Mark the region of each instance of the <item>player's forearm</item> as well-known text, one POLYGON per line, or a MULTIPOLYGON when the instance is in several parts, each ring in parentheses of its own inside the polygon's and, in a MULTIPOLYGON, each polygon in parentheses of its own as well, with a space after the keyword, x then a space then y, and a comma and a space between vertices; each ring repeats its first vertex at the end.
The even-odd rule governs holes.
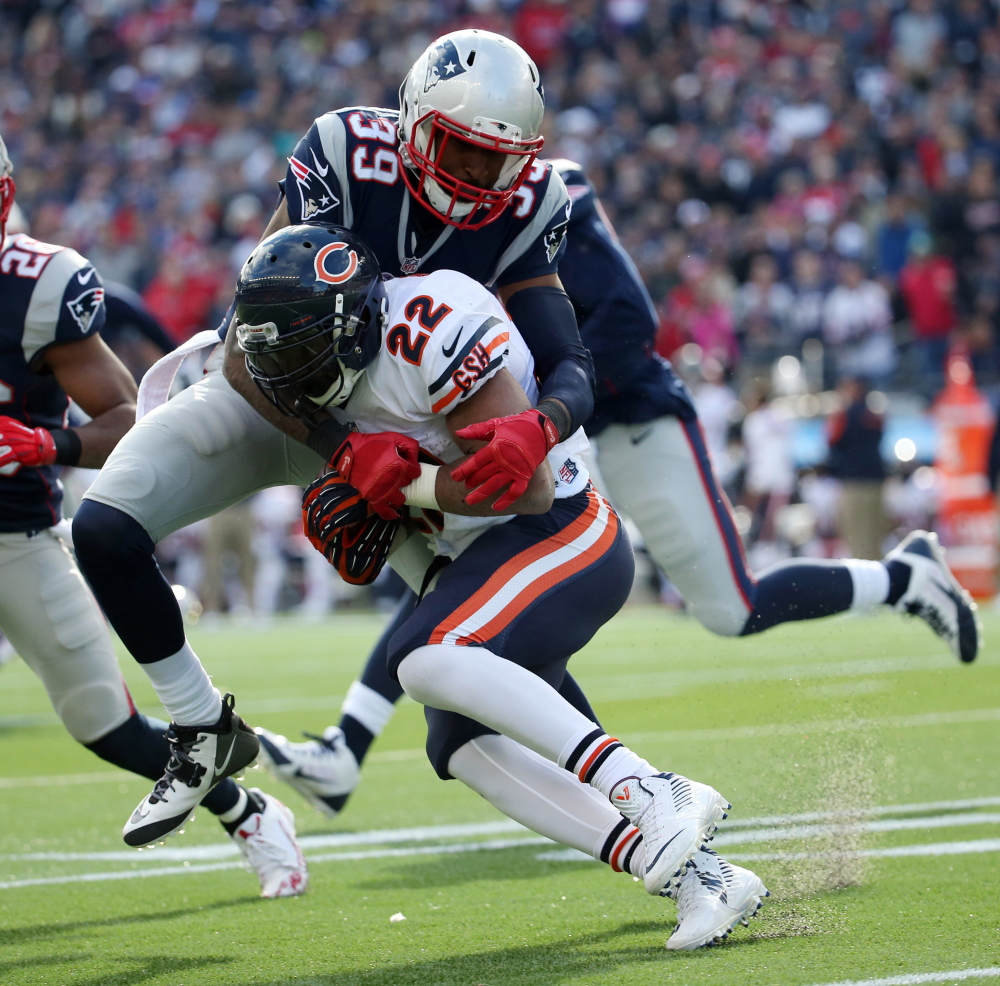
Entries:
POLYGON ((135 422, 136 407, 134 401, 125 401, 97 416, 85 425, 68 429, 76 434, 80 442, 80 455, 76 465, 82 468, 99 468, 103 466, 108 457, 120 440, 135 422))
POLYGON ((277 428, 294 439, 305 444, 310 432, 300 420, 283 415, 261 392, 247 371, 244 358, 235 341, 235 331, 230 331, 226 337, 223 371, 226 380, 262 417, 277 428))
POLYGON ((506 515, 544 514, 552 507, 554 490, 554 480, 547 462, 543 462, 536 471, 525 492, 507 508, 498 511, 493 509, 493 505, 507 489, 507 485, 481 502, 470 506, 466 501, 469 491, 465 484, 451 478, 450 470, 459 464, 458 460, 438 469, 435 482, 435 495, 439 508, 448 513, 478 517, 493 517, 506 515))

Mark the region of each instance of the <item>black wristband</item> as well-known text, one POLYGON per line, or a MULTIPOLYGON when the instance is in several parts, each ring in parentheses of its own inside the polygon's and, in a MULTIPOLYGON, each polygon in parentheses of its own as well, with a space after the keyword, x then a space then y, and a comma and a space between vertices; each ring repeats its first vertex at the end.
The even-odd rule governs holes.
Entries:
POLYGON ((323 458, 328 463, 352 431, 349 427, 331 418, 311 430, 306 440, 306 444, 323 458))
POLYGON ((51 433, 56 450, 56 464, 67 466, 76 466, 79 462, 82 451, 82 442, 76 430, 68 429, 52 429, 51 433))
POLYGON ((572 421, 568 412, 562 403, 554 399, 543 399, 537 406, 537 410, 546 415, 554 424, 558 432, 560 441, 563 441, 569 437, 572 421))

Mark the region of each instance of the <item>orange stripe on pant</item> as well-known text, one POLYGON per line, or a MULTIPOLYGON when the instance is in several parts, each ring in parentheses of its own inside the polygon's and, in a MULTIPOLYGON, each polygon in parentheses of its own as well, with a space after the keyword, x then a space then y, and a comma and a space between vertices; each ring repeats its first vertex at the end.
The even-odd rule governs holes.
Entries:
POLYGON ((493 598, 515 575, 536 561, 569 545, 587 530, 596 519, 603 502, 606 507, 608 519, 604 530, 591 547, 549 571, 542 573, 517 594, 496 616, 474 633, 461 637, 456 643, 483 642, 492 638, 550 588, 598 560, 608 549, 618 532, 618 517, 598 493, 591 488, 589 492, 590 504, 579 517, 560 532, 519 553, 508 561, 478 590, 462 605, 436 627, 428 643, 440 643, 493 598))

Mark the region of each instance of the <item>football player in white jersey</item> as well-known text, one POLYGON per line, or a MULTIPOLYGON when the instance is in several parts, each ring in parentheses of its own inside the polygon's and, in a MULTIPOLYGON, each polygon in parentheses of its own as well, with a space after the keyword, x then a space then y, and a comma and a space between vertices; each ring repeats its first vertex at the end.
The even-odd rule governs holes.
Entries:
MULTIPOLYGON (((568 659, 621 607, 631 588, 633 565, 630 546, 613 510, 591 484, 581 454, 587 448, 582 429, 555 445, 536 469, 524 449, 533 432, 505 442, 504 453, 520 479, 498 484, 476 456, 501 418, 524 411, 537 394, 530 351, 496 299, 466 276, 448 271, 382 282, 374 255, 349 230, 298 225, 266 238, 244 267, 237 290, 237 338, 251 374, 266 397, 284 413, 308 421, 326 413, 379 441, 411 464, 411 482, 377 510, 334 470, 311 483, 303 505, 309 536, 346 578, 370 582, 385 559, 406 577, 421 599, 388 643, 387 672, 427 708, 429 758, 441 778, 457 777, 522 824, 642 878, 649 893, 675 892, 679 861, 707 854, 691 836, 727 808, 712 788, 655 770, 601 729, 582 696, 575 706, 560 695, 568 659), (571 774, 604 796, 595 798, 571 774)), ((755 913, 767 892, 756 875, 713 857, 733 874, 729 896, 690 894, 672 943, 703 944, 755 913)))
MULTIPOLYGON (((67 523, 61 520, 62 488, 59 478, 62 466, 99 467, 134 420, 136 389, 129 371, 105 345, 99 333, 105 319, 104 290, 99 274, 76 250, 37 241, 23 233, 7 234, 5 226, 15 192, 10 160, 0 139, 0 628, 45 686, 54 708, 72 737, 108 762, 155 780, 170 758, 165 724, 138 713, 121 676, 106 623, 72 556, 67 523), (92 418, 82 427, 66 427, 70 397, 92 418)), ((295 841, 290 813, 277 799, 228 781, 216 788, 206 806, 216 814, 258 876, 264 897, 301 894, 307 881, 305 865, 295 841)))

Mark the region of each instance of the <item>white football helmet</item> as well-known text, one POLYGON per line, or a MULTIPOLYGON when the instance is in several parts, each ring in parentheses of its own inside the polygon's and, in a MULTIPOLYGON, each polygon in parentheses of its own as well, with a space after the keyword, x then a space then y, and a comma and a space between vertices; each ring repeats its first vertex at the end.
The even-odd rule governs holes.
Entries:
POLYGON ((0 138, 0 245, 4 238, 7 219, 13 205, 16 187, 12 175, 13 167, 1 135, 0 138))
POLYGON ((399 149, 404 163, 403 175, 410 192, 446 223, 460 228, 477 229, 496 219, 506 207, 527 174, 544 141, 539 133, 544 109, 543 91, 536 65, 515 42, 494 33, 473 29, 454 32, 435 40, 417 60, 400 87, 399 149), (458 140, 507 155, 493 188, 482 188, 447 173, 436 164, 450 141, 458 140))

